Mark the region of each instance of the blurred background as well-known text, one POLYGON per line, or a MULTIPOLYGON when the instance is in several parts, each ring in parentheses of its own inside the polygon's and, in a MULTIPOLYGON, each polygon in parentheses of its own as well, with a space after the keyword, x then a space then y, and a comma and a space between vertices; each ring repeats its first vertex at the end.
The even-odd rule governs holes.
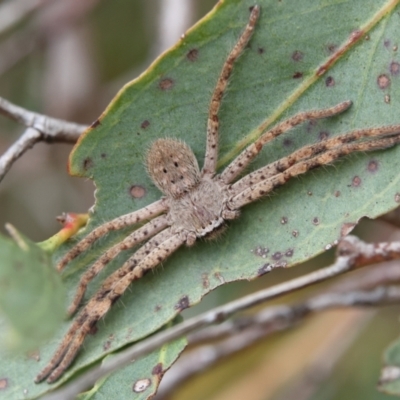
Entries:
MULTIPOLYGON (((98 117, 120 88, 143 72, 154 59, 177 41, 181 34, 215 5, 216 0, 70 0, 61 2, 53 0, 11 0, 0 2, 0 96, 25 108, 51 116, 88 125, 98 117)), ((381 366, 381 352, 399 334, 398 307, 392 306, 379 311, 369 310, 332 311, 314 317, 300 327, 255 343, 237 354, 218 358, 206 372, 192 376, 178 385, 178 390, 169 391, 174 372, 167 373, 158 398, 182 399, 261 399, 286 400, 297 399, 389 399, 393 397, 377 392, 376 386, 381 366)), ((54 217, 65 211, 85 212, 94 204, 92 181, 68 177, 66 166, 71 145, 39 143, 15 163, 0 185, 0 230, 4 233, 4 222, 10 222, 35 241, 45 240, 60 228, 54 217)), ((192 315, 245 294, 327 265, 333 260, 333 250, 293 270, 279 270, 254 282, 240 282, 224 286, 212 293, 199 305, 185 312, 185 316, 192 315)), ((369 241, 400 240, 400 233, 392 220, 363 221, 357 229, 357 234, 369 241)), ((24 128, 0 115, 0 154, 4 151, 24 132, 24 128)), ((322 289, 317 288, 279 300, 295 302, 322 289)), ((200 362, 201 352, 189 359, 192 364, 200 362)), ((177 364, 178 375, 183 368, 177 364)), ((357 279, 357 273, 353 273, 352 279, 357 279)))

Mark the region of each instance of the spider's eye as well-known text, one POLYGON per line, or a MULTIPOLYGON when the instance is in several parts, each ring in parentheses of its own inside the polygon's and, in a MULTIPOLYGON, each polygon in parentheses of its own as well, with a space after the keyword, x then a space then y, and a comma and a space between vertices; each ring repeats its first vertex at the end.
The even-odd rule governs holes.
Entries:
POLYGON ((166 173, 167 173, 167 171, 164 167, 163 172, 166 173))
POLYGON ((173 184, 176 182, 173 180, 169 181, 173 184))
POLYGON ((182 181, 184 178, 184 176, 181 175, 180 178, 182 181))
POLYGON ((178 167, 178 163, 176 162, 174 162, 175 167, 178 167))

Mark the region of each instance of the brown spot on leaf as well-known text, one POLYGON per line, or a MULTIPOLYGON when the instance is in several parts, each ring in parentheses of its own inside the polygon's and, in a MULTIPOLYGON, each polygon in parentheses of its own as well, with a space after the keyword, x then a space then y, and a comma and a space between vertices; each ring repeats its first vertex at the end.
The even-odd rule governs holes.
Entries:
POLYGON ((384 97, 384 101, 386 104, 390 104, 391 99, 390 96, 391 95, 386 94, 384 97))
POLYGON ((362 181, 360 177, 358 176, 354 176, 352 180, 352 182, 351 186, 354 187, 359 187, 361 185, 362 181))
POLYGON ((283 225, 288 223, 288 218, 285 216, 284 215, 281 219, 281 224, 283 225))
POLYGON ((203 288, 207 289, 210 285, 210 284, 209 280, 208 275, 207 273, 203 273, 202 276, 202 284, 203 288))
POLYGON ((84 170, 87 170, 93 167, 93 161, 90 157, 86 157, 83 161, 83 166, 84 170))
POLYGON ((400 193, 396 193, 394 198, 395 200, 395 202, 400 203, 400 193))
POLYGON ((390 65, 390 71, 391 75, 396 76, 400 73, 400 63, 396 61, 392 61, 390 65))
POLYGON ((258 47, 257 51, 259 55, 260 54, 261 55, 262 54, 266 51, 265 50, 263 47, 258 47))
POLYGON ((163 369, 163 365, 162 363, 158 363, 155 367, 153 367, 152 371, 152 375, 163 375, 164 371, 163 369))
POLYGON ((154 308, 155 312, 157 312, 161 310, 162 308, 162 306, 160 305, 156 305, 154 308))
POLYGON ((304 56, 305 55, 301 52, 297 50, 295 51, 294 51, 292 55, 292 59, 297 62, 302 61, 302 60, 304 56))
POLYGON ((336 197, 340 197, 341 193, 341 192, 337 190, 336 192, 335 190, 334 196, 336 197))
POLYGON ((170 78, 163 78, 159 83, 159 88, 164 91, 166 90, 170 90, 174 85, 174 81, 170 78))
POLYGON ((320 224, 320 221, 318 217, 314 217, 312 221, 312 223, 316 226, 320 224))
POLYGON ((303 73, 299 71, 296 71, 293 75, 293 79, 301 79, 303 77, 303 73))
POLYGON ((391 82, 389 76, 385 74, 380 74, 377 79, 377 83, 380 89, 385 89, 389 87, 391 82))
POLYGON ((90 128, 94 129, 95 128, 100 125, 101 125, 101 123, 99 119, 96 119, 90 126, 90 128))
POLYGON ((356 225, 355 223, 344 223, 341 228, 341 235, 342 237, 347 235, 353 230, 356 225))
POLYGON ((0 390, 5 390, 8 386, 8 379, 6 378, 0 378, 0 390))
POLYGON ((98 331, 98 329, 96 325, 93 325, 90 329, 89 334, 92 335, 96 335, 98 331))
POLYGON ((193 62, 197 61, 199 52, 198 49, 194 48, 192 49, 191 49, 187 52, 186 56, 189 61, 193 62))
POLYGON ((319 141, 323 141, 327 139, 328 139, 329 135, 329 132, 325 131, 321 131, 318 136, 319 141))
POLYGON ((220 272, 215 272, 214 274, 215 278, 217 278, 221 283, 225 283, 225 279, 224 278, 221 274, 220 272))
POLYGON ((147 378, 143 378, 145 379, 140 379, 135 382, 132 387, 132 390, 137 393, 140 393, 144 391, 150 386, 151 382, 151 380, 147 378))
POLYGON ((328 52, 330 53, 334 53, 336 51, 337 47, 337 45, 335 44, 328 44, 327 47, 328 52))
POLYGON ((110 348, 112 343, 114 339, 114 335, 112 334, 111 333, 108 337, 108 338, 104 344, 103 345, 103 349, 106 351, 110 348))
POLYGON ((181 297, 178 302, 174 307, 177 310, 181 311, 189 307, 190 306, 189 297, 186 295, 185 295, 181 297))
POLYGON ((369 172, 374 173, 378 170, 379 166, 378 161, 376 160, 370 160, 368 164, 368 166, 367 168, 369 172))
POLYGON ((144 129, 148 128, 150 126, 150 122, 148 120, 144 120, 141 124, 141 128, 144 129))
POLYGON ((272 255, 272 259, 276 260, 280 260, 282 257, 283 256, 281 252, 276 252, 272 255))
POLYGON ((331 87, 335 86, 335 81, 333 77, 332 76, 328 76, 325 80, 325 83, 326 87, 331 87))
POLYGON ((299 235, 299 231, 295 230, 292 231, 292 236, 294 237, 298 237, 299 235))
POLYGON ((291 147, 293 145, 293 141, 291 139, 285 138, 283 141, 284 148, 285 147, 291 147))
POLYGON ((389 39, 385 39, 383 43, 384 45, 384 47, 389 48, 391 44, 391 41, 389 39))
POLYGON ((130 193, 132 197, 138 199, 143 198, 146 194, 146 190, 143 186, 139 185, 132 185, 130 189, 130 193))
POLYGON ((272 265, 268 263, 267 263, 262 266, 262 267, 258 269, 257 274, 259 277, 266 274, 267 273, 271 272, 272 268, 272 265))
POLYGON ((292 257, 294 253, 294 249, 292 248, 288 249, 285 253, 285 256, 290 257, 292 257))
POLYGON ((257 256, 262 258, 266 258, 267 254, 269 253, 269 249, 265 247, 259 246, 258 246, 251 250, 251 251, 253 254, 257 256))

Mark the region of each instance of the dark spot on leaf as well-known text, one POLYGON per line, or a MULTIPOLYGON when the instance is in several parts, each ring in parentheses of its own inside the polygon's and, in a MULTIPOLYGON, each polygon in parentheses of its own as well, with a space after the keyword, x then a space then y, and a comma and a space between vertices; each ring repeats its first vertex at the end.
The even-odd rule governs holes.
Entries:
POLYGON ((329 132, 325 131, 321 131, 318 136, 319 141, 323 141, 327 139, 329 136, 329 132))
POLYGON ((392 61, 390 65, 390 71, 391 75, 396 76, 400 73, 400 63, 395 61, 392 61))
POLYGON ((193 62, 197 61, 198 57, 198 53, 199 53, 198 49, 194 48, 187 52, 186 56, 189 61, 193 62))
POLYGON ((385 74, 380 74, 377 79, 377 83, 380 89, 385 89, 389 87, 391 82, 389 77, 385 74))
POLYGON ((274 266, 271 267, 276 268, 286 268, 287 266, 287 262, 283 260, 281 261, 280 261, 272 265, 274 266))
POLYGON ((304 55, 303 53, 297 50, 295 51, 294 51, 292 55, 292 59, 297 62, 301 61, 303 59, 304 55))
POLYGON ((308 191, 307 194, 308 196, 312 196, 313 194, 313 192, 312 191, 308 191))
POLYGON ((316 127, 317 121, 315 119, 314 120, 310 120, 307 125, 307 132, 311 132, 313 129, 315 125, 316 127))
POLYGON ((336 51, 337 47, 337 45, 335 44, 328 44, 327 47, 328 52, 330 53, 334 53, 336 51))
POLYGON ((259 276, 261 276, 267 273, 271 272, 272 268, 272 265, 268 263, 267 263, 262 266, 262 267, 258 269, 257 274, 259 276))
POLYGON ((272 255, 272 259, 276 260, 280 260, 282 257, 283 256, 281 252, 276 252, 272 255))
POLYGON ((107 351, 111 346, 112 342, 114 339, 114 335, 112 334, 110 335, 109 336, 107 340, 103 345, 104 352, 105 351, 107 351))
POLYGON ((91 327, 89 333, 90 335, 94 335, 97 334, 98 330, 97 326, 95 325, 91 327))
POLYGON ((303 73, 298 71, 294 73, 292 77, 294 78, 292 79, 299 79, 303 77, 303 73))
POLYGON ((383 43, 384 45, 384 47, 389 48, 391 43, 392 42, 388 39, 385 39, 383 43))
POLYGON ((378 161, 376 160, 370 160, 368 164, 368 168, 367 166, 369 172, 374 173, 378 170, 379 166, 378 161))
POLYGON ((333 77, 332 76, 328 76, 325 80, 325 83, 326 87, 331 87, 335 86, 335 81, 333 77))
POLYGON ((93 167, 93 162, 91 158, 89 157, 88 157, 83 160, 83 166, 84 170, 87 170, 93 167))
POLYGON ((266 51, 265 50, 263 47, 258 47, 257 51, 259 55, 260 54, 261 55, 262 54, 266 51))
POLYGON ((319 226, 320 221, 318 217, 314 217, 312 221, 313 224, 317 226, 318 224, 319 226))
POLYGON ((295 230, 292 231, 292 236, 294 237, 298 237, 299 235, 299 231, 295 230))
POLYGON ((90 128, 94 129, 95 128, 100 125, 101 125, 101 123, 99 119, 97 119, 91 124, 90 128))
POLYGON ((283 141, 284 148, 285 147, 291 147, 293 145, 293 141, 291 139, 285 138, 283 141))
POLYGON ((182 296, 178 302, 174 307, 177 310, 181 311, 189 307, 190 305, 189 298, 186 294, 185 296, 182 296))
POLYGON ((163 308, 162 307, 161 305, 156 305, 154 309, 156 313, 157 312, 159 311, 163 308))
POLYGON ((210 284, 209 280, 208 275, 207 273, 203 273, 202 276, 202 284, 203 288, 207 289, 208 288, 210 284))
POLYGON ((144 129, 148 128, 150 124, 151 123, 147 120, 144 120, 141 124, 141 128, 144 129))
POLYGON ((341 228, 341 235, 342 237, 347 235, 353 230, 356 225, 355 223, 344 223, 341 228))
POLYGON ((253 254, 257 256, 262 258, 266 258, 266 257, 270 250, 268 248, 260 246, 258 246, 251 250, 251 251, 253 254))
POLYGON ((352 182, 351 186, 354 187, 359 187, 361 185, 362 181, 360 177, 358 176, 354 176, 352 180, 352 182))
POLYGON ((139 185, 132 185, 129 191, 131 196, 134 198, 138 199, 143 198, 146 194, 146 190, 143 186, 139 185))
POLYGON ((171 89, 174 85, 174 81, 170 78, 163 78, 159 83, 159 88, 164 91, 167 90, 171 89))
POLYGON ((395 202, 400 203, 400 193, 396 193, 394 198, 395 200, 395 202))
POLYGON ((40 354, 39 350, 32 350, 27 353, 27 357, 30 359, 32 359, 38 362, 39 360, 40 362, 40 354))
POLYGON ((284 215, 281 219, 281 221, 280 221, 282 225, 289 223, 288 222, 288 218, 285 216, 284 215))
POLYGON ((152 375, 163 375, 164 372, 163 368, 163 364, 162 363, 158 363, 155 367, 153 367, 152 371, 152 375))
POLYGON ((285 252, 285 256, 290 257, 292 257, 294 253, 294 249, 291 248, 289 249, 285 252))
POLYGON ((107 154, 106 153, 102 153, 101 156, 101 158, 105 159, 107 156, 107 154))
POLYGON ((145 379, 140 379, 135 382, 132 387, 132 391, 139 393, 143 392, 150 386, 151 382, 151 380, 147 378, 143 378, 145 379))
POLYGON ((336 192, 335 190, 334 196, 336 197, 340 197, 341 193, 341 192, 337 190, 336 192))
POLYGON ((8 379, 6 378, 0 378, 0 390, 5 390, 8 386, 8 379))

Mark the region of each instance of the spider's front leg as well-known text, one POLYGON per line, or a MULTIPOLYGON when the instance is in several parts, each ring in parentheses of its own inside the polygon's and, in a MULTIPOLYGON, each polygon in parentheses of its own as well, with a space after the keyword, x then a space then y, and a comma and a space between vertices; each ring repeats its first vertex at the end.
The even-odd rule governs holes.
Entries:
POLYGON ((116 271, 104 282, 99 290, 92 298, 75 320, 60 344, 51 360, 35 379, 36 384, 40 382, 46 378, 49 383, 53 382, 59 378, 72 362, 81 346, 86 336, 100 319, 107 313, 110 308, 119 298, 133 281, 142 277, 145 272, 153 268, 163 261, 183 244, 187 240, 181 235, 172 233, 170 227, 152 238, 127 261, 121 268, 116 271))
POLYGON ((87 249, 97 240, 109 232, 131 226, 146 220, 151 219, 160 214, 168 210, 168 206, 163 198, 141 209, 116 218, 115 219, 101 225, 93 230, 70 250, 60 261, 57 266, 58 271, 62 271, 67 264, 87 249))

